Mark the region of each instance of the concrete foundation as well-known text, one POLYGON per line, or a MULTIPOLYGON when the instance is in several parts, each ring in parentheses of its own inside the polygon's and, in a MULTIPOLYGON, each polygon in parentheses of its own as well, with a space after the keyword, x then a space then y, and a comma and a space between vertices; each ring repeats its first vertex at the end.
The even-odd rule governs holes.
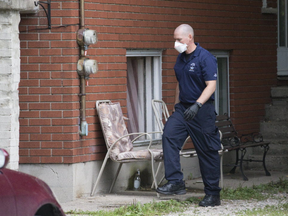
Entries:
MULTIPOLYGON (((20 164, 19 171, 35 176, 45 181, 50 186, 58 200, 61 202, 66 202, 74 200, 77 198, 90 196, 92 189, 102 165, 102 161, 95 161, 86 163, 68 164, 20 164)), ((146 185, 148 189, 152 182, 152 176, 150 162, 140 162, 134 163, 123 164, 122 168, 115 185, 113 192, 124 191, 133 187, 133 180, 137 169, 140 169, 141 173, 141 185, 146 185)), ((96 194, 107 193, 109 190, 119 164, 108 160, 108 162, 96 190, 96 194)), ((184 174, 184 179, 187 180, 194 178, 198 178, 200 175, 198 160, 198 158, 181 158, 182 169, 184 174)), ((163 166, 159 175, 159 179, 164 175, 163 166)))

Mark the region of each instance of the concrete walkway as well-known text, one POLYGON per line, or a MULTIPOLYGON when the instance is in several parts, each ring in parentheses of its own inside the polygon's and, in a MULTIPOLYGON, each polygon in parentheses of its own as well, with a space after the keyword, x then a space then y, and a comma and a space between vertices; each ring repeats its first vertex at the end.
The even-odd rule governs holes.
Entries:
MULTIPOLYGON (((176 195, 172 196, 162 195, 158 198, 155 191, 141 191, 137 192, 133 191, 125 191, 115 194, 116 193, 106 194, 97 194, 93 197, 85 197, 77 199, 74 201, 63 203, 61 205, 65 212, 72 210, 92 211, 107 210, 111 210, 119 207, 125 205, 129 205, 134 204, 139 202, 142 204, 153 202, 165 201, 166 200, 175 199, 183 201, 191 197, 204 197, 202 179, 195 179, 186 181, 187 193, 184 195, 176 195)), ((240 173, 232 174, 224 174, 224 188, 237 188, 241 186, 243 187, 247 186, 248 187, 255 185, 264 184, 268 183, 272 181, 276 182, 281 178, 288 179, 288 171, 285 172, 271 171, 271 176, 265 176, 264 171, 245 171, 245 173, 249 179, 248 181, 243 181, 240 173)))

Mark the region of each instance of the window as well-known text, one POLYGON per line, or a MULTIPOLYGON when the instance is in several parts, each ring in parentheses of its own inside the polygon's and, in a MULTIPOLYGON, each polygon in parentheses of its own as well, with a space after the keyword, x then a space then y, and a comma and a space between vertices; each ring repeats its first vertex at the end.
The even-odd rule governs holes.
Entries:
POLYGON ((218 69, 218 74, 217 85, 215 93, 215 108, 218 115, 221 115, 226 113, 230 116, 230 109, 229 88, 229 54, 226 52, 211 52, 217 59, 218 66, 217 71, 218 69))
MULTIPOLYGON (((128 130, 130 133, 137 132, 147 132, 158 131, 158 130, 153 112, 151 103, 152 99, 162 99, 162 82, 161 65, 162 51, 146 51, 128 50, 126 54, 127 58, 127 113, 129 119, 128 124, 128 130)), ((154 135, 152 139, 157 139, 162 137, 159 135, 154 135)))
POLYGON ((278 35, 279 33, 278 41, 279 47, 288 47, 288 18, 287 14, 288 8, 288 0, 279 0, 279 4, 278 9, 279 7, 278 18, 278 35))
POLYGON ((288 0, 278 0, 278 38, 277 59, 277 75, 280 76, 288 76, 288 60, 287 62, 288 56, 288 0))

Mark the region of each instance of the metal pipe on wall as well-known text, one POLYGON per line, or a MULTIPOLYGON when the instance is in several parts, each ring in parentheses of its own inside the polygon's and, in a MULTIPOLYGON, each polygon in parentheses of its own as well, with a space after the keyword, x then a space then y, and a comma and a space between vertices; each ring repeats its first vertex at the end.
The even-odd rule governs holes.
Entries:
POLYGON ((81 92, 79 96, 81 97, 81 101, 80 116, 81 121, 80 126, 80 135, 83 136, 87 136, 88 134, 88 125, 86 121, 86 80, 88 80, 91 74, 95 74, 98 70, 97 61, 86 57, 88 46, 97 42, 97 36, 96 31, 87 29, 85 29, 85 25, 84 4, 84 0, 80 0, 79 5, 80 3, 80 27, 77 33, 77 42, 79 46, 79 59, 77 63, 77 71, 81 81, 80 82, 80 86, 81 92))
MULTIPOLYGON (((81 91, 80 95, 81 99, 80 118, 81 118, 80 129, 80 135, 83 136, 87 136, 88 134, 88 125, 86 121, 86 87, 85 76, 83 75, 80 77, 81 81, 80 83, 81 87, 81 91)), ((84 0, 80 0, 80 29, 84 29, 85 27, 85 25, 84 0)), ((80 58, 84 57, 85 55, 85 48, 82 46, 80 46, 80 58)))

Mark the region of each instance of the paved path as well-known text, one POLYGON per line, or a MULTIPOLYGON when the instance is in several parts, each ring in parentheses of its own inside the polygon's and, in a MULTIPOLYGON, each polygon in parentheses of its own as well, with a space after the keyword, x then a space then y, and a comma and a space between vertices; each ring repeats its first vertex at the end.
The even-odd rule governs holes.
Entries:
MULTIPOLYGON (((153 202, 166 201, 164 200, 176 199, 181 201, 185 200, 190 197, 204 197, 203 188, 203 184, 200 178, 192 180, 186 181, 186 183, 188 190, 187 194, 183 195, 171 196, 161 196, 159 199, 154 191, 142 191, 138 192, 130 191, 125 191, 120 193, 104 194, 97 194, 93 197, 86 197, 80 198, 70 202, 60 203, 65 212, 72 210, 94 211, 105 210, 110 210, 125 205, 129 205, 140 202, 142 204, 153 202)), ((234 175, 224 175, 224 188, 238 188, 239 186, 246 187, 244 186, 250 187, 254 185, 264 184, 273 181, 275 182, 282 178, 288 179, 288 172, 275 172, 271 171, 272 176, 265 176, 263 171, 247 171, 245 172, 249 179, 248 181, 243 181, 239 173, 234 175)), ((203 215, 205 215, 205 210, 209 211, 210 216, 214 211, 213 216, 220 215, 222 216, 225 215, 224 210, 228 208, 229 210, 233 204, 233 201, 223 201, 221 207, 209 208, 204 208, 196 206, 191 209, 188 215, 197 210, 200 216, 199 210, 204 211, 203 215)), ((243 206, 248 206, 248 201, 243 201, 243 206)), ((257 204, 253 203, 249 206, 255 206, 257 204)), ((236 204, 233 205, 239 206, 239 202, 236 204)), ((206 211, 206 215, 208 214, 206 211)))

